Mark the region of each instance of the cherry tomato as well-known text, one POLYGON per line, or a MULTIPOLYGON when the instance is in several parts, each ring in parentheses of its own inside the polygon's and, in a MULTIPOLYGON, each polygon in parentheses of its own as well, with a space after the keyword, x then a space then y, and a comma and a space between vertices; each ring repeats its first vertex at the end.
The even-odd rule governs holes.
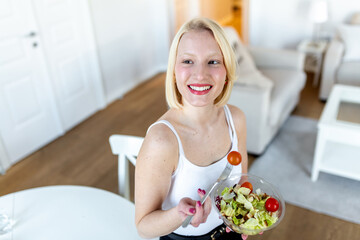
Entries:
POLYGON ((236 151, 233 151, 228 154, 227 159, 230 164, 235 166, 240 164, 242 160, 242 157, 240 153, 236 151))
POLYGON ((270 212, 274 212, 278 210, 279 208, 279 202, 274 198, 270 197, 270 198, 266 200, 265 205, 266 210, 270 212))
POLYGON ((251 183, 249 182, 243 182, 245 183, 241 184, 241 187, 243 187, 247 188, 251 190, 250 193, 253 191, 253 187, 251 183))

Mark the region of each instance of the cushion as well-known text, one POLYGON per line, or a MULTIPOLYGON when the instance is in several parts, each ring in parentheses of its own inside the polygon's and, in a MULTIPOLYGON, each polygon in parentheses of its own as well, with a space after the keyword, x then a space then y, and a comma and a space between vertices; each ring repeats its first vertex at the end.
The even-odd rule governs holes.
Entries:
POLYGON ((345 54, 343 58, 343 61, 347 62, 352 61, 360 61, 360 26, 356 25, 340 24, 337 29, 340 37, 343 41, 345 46, 345 54))
POLYGON ((242 74, 247 74, 252 73, 257 71, 257 69, 254 61, 252 57, 246 48, 238 37, 237 35, 236 37, 236 41, 233 41, 231 44, 234 51, 237 63, 237 67, 236 72, 238 76, 242 74))
POLYGON ((260 72, 261 71, 257 70, 256 71, 239 74, 237 81, 236 80, 235 85, 240 85, 255 86, 261 88, 272 88, 273 86, 273 81, 271 80, 260 72))
POLYGON ((224 30, 232 47, 234 51, 237 63, 236 73, 237 77, 237 80, 235 84, 251 85, 261 87, 271 87, 273 83, 270 79, 268 79, 258 70, 252 57, 245 46, 244 46, 237 33, 235 29, 231 27, 224 27, 224 30))
POLYGON ((269 122, 271 126, 277 126, 280 121, 284 117, 283 114, 287 114, 285 110, 288 108, 289 102, 293 101, 294 97, 299 95, 305 85, 306 80, 306 76, 304 72, 285 69, 262 69, 263 74, 269 78, 273 79, 274 85, 271 96, 271 100, 269 114, 269 122))

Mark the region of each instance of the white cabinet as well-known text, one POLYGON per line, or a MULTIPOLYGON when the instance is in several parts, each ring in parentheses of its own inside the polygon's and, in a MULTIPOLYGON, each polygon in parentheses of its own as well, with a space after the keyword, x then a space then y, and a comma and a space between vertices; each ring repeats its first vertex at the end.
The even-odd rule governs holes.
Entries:
POLYGON ((91 23, 86 0, 69 1, 65 0, 50 1, 40 0, 1 0, 0 5, 0 170, 4 170, 17 161, 51 141, 99 109, 105 106, 104 95, 91 27, 91 23))

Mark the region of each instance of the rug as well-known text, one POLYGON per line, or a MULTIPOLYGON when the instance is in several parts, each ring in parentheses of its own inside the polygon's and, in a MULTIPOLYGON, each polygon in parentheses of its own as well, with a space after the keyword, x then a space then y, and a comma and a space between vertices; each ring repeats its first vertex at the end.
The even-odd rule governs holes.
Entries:
POLYGON ((317 134, 317 121, 312 119, 302 117, 292 116, 285 122, 278 134, 270 144, 267 150, 259 157, 254 162, 249 170, 249 173, 262 177, 275 185, 280 191, 286 202, 313 211, 352 222, 360 224, 360 181, 350 179, 321 172, 316 182, 311 182, 311 173, 315 146, 317 134))

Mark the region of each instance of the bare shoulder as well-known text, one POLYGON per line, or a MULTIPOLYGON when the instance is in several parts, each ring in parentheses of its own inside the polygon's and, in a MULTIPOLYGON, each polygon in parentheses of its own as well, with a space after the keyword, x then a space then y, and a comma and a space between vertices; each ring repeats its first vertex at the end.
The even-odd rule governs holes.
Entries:
POLYGON ((138 157, 137 165, 148 167, 150 164, 152 168, 156 166, 168 171, 171 172, 176 168, 178 157, 178 145, 176 137, 170 128, 166 124, 159 123, 151 127, 146 135, 138 157))
POLYGON ((159 124, 156 124, 151 127, 146 135, 144 142, 152 147, 156 148, 158 147, 165 148, 169 148, 172 150, 176 147, 177 149, 177 141, 176 137, 170 128, 166 125, 162 123, 157 123, 159 124))
MULTIPOLYGON (((166 124, 162 123, 158 123, 153 125, 149 128, 144 141, 144 145, 148 146, 154 149, 161 148, 168 149, 172 152, 178 145, 176 137, 173 132, 166 124)), ((160 117, 157 121, 163 120, 170 121, 172 114, 173 110, 168 110, 165 114, 160 117)))
POLYGON ((228 106, 232 116, 234 122, 236 126, 241 126, 246 125, 246 117, 243 111, 237 107, 233 105, 228 104, 227 106, 228 106))

